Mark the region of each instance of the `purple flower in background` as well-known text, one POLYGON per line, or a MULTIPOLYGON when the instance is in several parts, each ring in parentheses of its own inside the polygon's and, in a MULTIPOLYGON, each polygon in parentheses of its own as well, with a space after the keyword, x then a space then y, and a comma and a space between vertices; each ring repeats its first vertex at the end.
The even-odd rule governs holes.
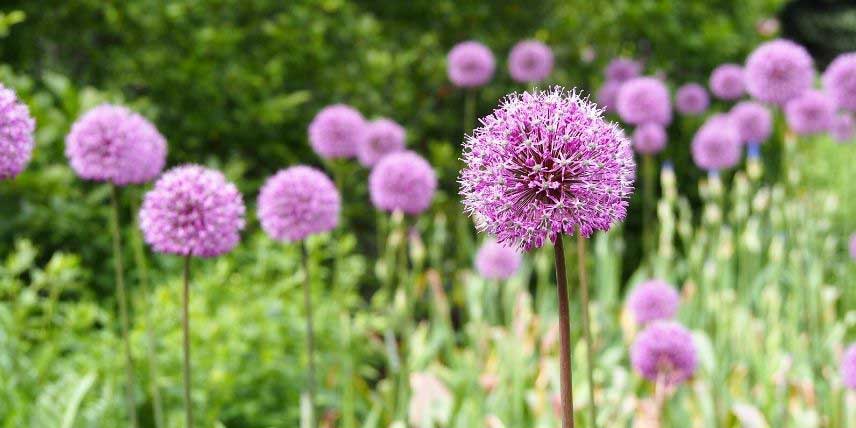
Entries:
POLYGON ((636 127, 632 136, 632 144, 634 149, 639 153, 645 155, 652 155, 660 152, 665 148, 667 140, 667 135, 665 129, 661 125, 653 123, 648 123, 636 127))
POLYGON ((641 376, 653 382, 661 380, 667 385, 674 386, 681 384, 693 376, 697 368, 698 361, 696 348, 691 333, 684 327, 674 321, 657 321, 652 323, 637 335, 630 352, 632 365, 641 376))
POLYGON ((705 112, 708 107, 710 102, 708 94, 702 85, 695 83, 689 83, 680 87, 677 91, 675 97, 675 107, 678 112, 685 115, 697 115, 705 112))
POLYGON ((325 159, 350 158, 357 155, 358 149, 366 131, 366 122, 362 115, 355 109, 343 104, 334 104, 326 107, 316 114, 308 128, 309 138, 311 146, 318 156, 325 159))
POLYGON ((852 259, 856 260, 856 233, 855 233, 851 235, 849 243, 849 249, 850 255, 852 259))
POLYGON ((540 82, 547 78, 552 71, 554 63, 554 57, 551 49, 545 44, 539 41, 533 40, 526 40, 517 43, 512 49, 509 55, 508 62, 508 68, 512 78, 518 82, 525 83, 540 82))
POLYGON ((800 135, 814 134, 827 131, 829 130, 834 120, 836 108, 834 103, 830 97, 819 91, 813 90, 808 90, 787 102, 785 109, 785 117, 790 128, 796 133, 800 135))
POLYGON ((680 296, 674 287, 664 281, 657 279, 653 279, 648 281, 641 283, 635 287, 628 297, 627 306, 632 313, 637 323, 644 324, 657 320, 663 320, 673 318, 677 312, 680 301, 680 296))
POLYGON ((360 163, 364 166, 371 167, 385 155, 403 150, 405 145, 405 129, 395 122, 389 119, 381 118, 368 124, 363 138, 358 147, 358 158, 360 163))
POLYGON ((374 166, 369 177, 369 188, 371 200, 376 208, 390 212, 399 210, 407 214, 419 214, 429 207, 437 187, 437 178, 434 170, 426 160, 414 152, 408 151, 403 151, 386 155, 374 166))
POLYGON ((842 357, 840 369, 843 384, 848 388, 852 390, 856 390, 856 343, 849 346, 845 351, 842 357))
POLYGON ((752 96, 761 101, 783 105, 812 87, 815 73, 813 60, 805 48, 793 42, 782 39, 776 39, 762 44, 753 51, 747 59, 745 66, 745 82, 748 93, 752 96))
POLYGON ((839 108, 853 112, 856 111, 856 52, 853 52, 840 55, 829 65, 823 74, 822 79, 825 91, 833 100, 839 108))
POLYGON ((229 252, 240 240, 239 231, 243 229, 245 208, 239 190, 218 171, 191 164, 176 167, 166 172, 155 184, 153 189, 146 194, 139 214, 140 226, 145 240, 156 252, 186 256, 213 257, 229 252))
POLYGON ((600 88, 597 93, 597 103, 608 112, 614 112, 616 109, 617 99, 622 83, 617 81, 606 81, 600 88))
POLYGON ((449 78, 452 83, 459 87, 470 88, 482 86, 489 82, 493 76, 495 69, 495 61, 494 56, 490 49, 481 43, 474 41, 465 41, 454 46, 450 51, 447 57, 447 73, 449 78))
POLYGON ((66 138, 66 146, 65 153, 70 162, 72 169, 83 179, 108 182, 121 186, 148 182, 156 177, 162 170, 166 161, 167 148, 166 141, 153 124, 142 116, 123 106, 104 104, 89 110, 75 122, 66 138))
POLYGON ((724 100, 735 100, 740 98, 745 91, 743 70, 739 65, 733 64, 722 64, 713 70, 710 77, 709 84, 712 93, 718 98, 724 100))
POLYGON ((487 239, 478 251, 475 260, 475 265, 480 275, 486 279, 492 279, 503 280, 507 279, 516 273, 519 268, 522 261, 522 256, 517 249, 512 248, 499 243, 492 239, 487 239))
POLYGON ((839 113, 833 120, 830 127, 830 134, 837 142, 844 143, 852 141, 854 134, 854 120, 850 113, 839 113))
POLYGON ((639 76, 642 70, 642 65, 638 62, 628 58, 621 57, 613 59, 607 66, 605 74, 608 81, 623 82, 639 76))
POLYGON ((30 161, 34 147, 34 139, 35 121, 32 117, 26 104, 19 101, 14 91, 0 84, 0 179, 9 179, 18 175, 30 161))
POLYGON ((313 167, 299 165, 282 170, 267 180, 260 192, 258 199, 258 216, 263 230, 273 239, 283 241, 300 241, 311 235, 331 230, 338 225, 340 210, 340 195, 334 184, 324 173, 313 167))
POLYGON ((763 105, 759 103, 751 101, 744 101, 735 105, 728 113, 732 123, 737 130, 740 139, 742 143, 747 143, 760 144, 765 142, 769 137, 772 131, 772 116, 769 110, 763 105))
POLYGON ((482 125, 464 142, 464 160, 466 165, 460 174, 461 192, 466 212, 473 216, 477 228, 496 237, 499 242, 528 250, 542 246, 547 239, 553 240, 559 234, 574 234, 578 228, 585 237, 597 230, 607 230, 625 217, 629 198, 632 193, 635 167, 630 143, 618 126, 604 121, 597 106, 575 92, 568 92, 558 86, 547 91, 508 95, 494 112, 481 120, 482 125))
POLYGON ((707 171, 717 171, 733 167, 739 162, 741 153, 741 143, 739 133, 728 117, 722 114, 718 114, 711 117, 695 134, 691 144, 691 153, 694 161, 697 166, 707 171))
POLYGON ((670 96, 667 88, 661 80, 651 77, 638 77, 624 83, 621 87, 617 101, 617 111, 622 120, 633 125, 638 125, 648 123, 655 123, 663 125, 669 124, 672 119, 670 96))

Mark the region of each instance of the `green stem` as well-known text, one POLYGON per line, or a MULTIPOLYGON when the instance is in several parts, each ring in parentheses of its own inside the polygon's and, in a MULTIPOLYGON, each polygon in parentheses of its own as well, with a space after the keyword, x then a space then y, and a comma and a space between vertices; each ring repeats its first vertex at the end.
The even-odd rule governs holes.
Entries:
POLYGON ((466 90, 465 99, 464 122, 464 133, 467 134, 472 132, 474 128, 475 120, 476 89, 470 89, 466 90))
POLYGON ((185 256, 184 264, 183 285, 182 318, 183 340, 183 373, 184 387, 183 391, 184 395, 185 412, 186 428, 193 428, 193 419, 191 393, 191 380, 190 339, 189 312, 189 288, 190 266, 191 257, 189 254, 185 256))
POLYGON ((301 244, 301 257, 304 273, 303 289, 304 293, 304 303, 306 314, 306 340, 308 364, 307 371, 307 385, 306 385, 309 401, 310 414, 309 421, 310 426, 315 426, 314 422, 315 408, 316 404, 315 397, 315 362, 314 333, 313 316, 311 296, 311 283, 309 271, 309 263, 308 250, 304 240, 301 244))
POLYGON ((649 257, 653 254, 654 248, 653 216, 655 208, 655 195, 656 181, 653 155, 644 155, 642 168, 644 177, 643 198, 643 241, 645 257, 649 257))
POLYGON ((594 390, 595 386, 593 373, 595 363, 593 355, 593 343, 591 335, 591 323, 589 311, 589 295, 588 278, 586 266, 586 240, 578 230, 577 240, 578 266, 578 271, 582 302, 583 324, 584 339, 586 344, 587 364, 587 371, 589 386, 590 416, 592 427, 597 426, 596 422, 597 413, 594 390))
POLYGON ((411 292, 411 283, 408 272, 408 238, 407 219, 405 215, 401 222, 401 228, 399 252, 397 261, 398 265, 396 272, 397 272, 398 286, 402 287, 404 295, 404 304, 399 322, 401 330, 399 346, 401 349, 399 353, 400 362, 398 407, 400 418, 405 418, 408 410, 409 380, 410 369, 408 364, 409 358, 410 346, 408 340, 413 332, 413 313, 410 300, 411 292))
POLYGON ((572 369, 569 304, 563 242, 563 235, 558 235, 554 244, 559 318, 560 342, 561 351, 560 356, 560 370, 561 416, 563 428, 574 428, 573 410, 572 369))

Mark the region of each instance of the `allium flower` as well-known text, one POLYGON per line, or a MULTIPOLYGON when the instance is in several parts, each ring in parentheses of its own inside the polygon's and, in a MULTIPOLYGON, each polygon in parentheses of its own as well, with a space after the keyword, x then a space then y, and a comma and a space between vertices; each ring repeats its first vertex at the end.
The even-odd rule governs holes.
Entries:
POLYGON ((614 59, 607 65, 605 74, 608 81, 623 82, 639 76, 642 70, 642 65, 637 61, 627 58, 620 57, 614 59))
POLYGON ((649 123, 638 126, 634 131, 632 138, 633 148, 639 153, 645 155, 650 155, 658 153, 664 149, 667 141, 667 135, 665 129, 661 125, 653 123, 649 123))
POLYGON ((339 221, 340 203, 340 195, 332 181, 322 172, 312 167, 300 165, 282 170, 267 180, 258 197, 258 216, 263 230, 273 239, 283 241, 300 241, 311 235, 328 231, 336 227, 339 221))
POLYGON ((405 145, 405 129, 395 122, 389 119, 382 118, 369 123, 366 129, 364 136, 358 147, 358 158, 360 163, 364 166, 369 167, 374 165, 381 158, 387 154, 403 150, 405 145))
POLYGON ((723 64, 714 69, 710 77, 709 84, 711 91, 717 98, 725 100, 735 100, 740 98, 743 94, 745 90, 744 83, 743 69, 739 65, 733 64, 723 64))
POLYGON ((680 301, 679 293, 670 285, 664 281, 655 279, 638 284, 630 294, 627 301, 627 307, 632 313, 638 324, 643 324, 658 320, 672 319, 677 312, 680 301))
POLYGON ((670 96, 668 90, 663 82, 653 77, 639 77, 625 82, 621 87, 617 101, 617 111, 622 120, 633 125, 638 125, 646 123, 655 123, 663 125, 669 124, 672 119, 670 96))
POLYGON ((739 161, 741 153, 741 145, 739 133, 727 116, 719 114, 711 117, 696 133, 691 144, 691 153, 695 164, 706 171, 717 171, 735 166, 739 161))
POLYGON ((839 113, 834 119, 830 128, 830 134, 838 142, 844 143, 852 141, 856 130, 854 127, 854 121, 852 115, 848 113, 839 113))
POLYGON ((378 209, 391 212, 399 210, 407 214, 419 214, 429 207, 437 187, 437 179, 434 170, 426 160, 412 151, 404 151, 387 155, 380 160, 371 171, 369 178, 369 189, 372 202, 378 209))
POLYGON ((691 378, 696 371, 698 362, 696 348, 691 333, 678 323, 670 321, 656 321, 645 328, 636 338, 631 349, 631 361, 634 368, 641 376, 650 381, 656 382, 661 379, 666 385, 676 386, 691 378))
POLYGON ((311 147, 321 157, 326 159, 349 158, 357 155, 359 144, 363 140, 366 129, 366 122, 362 115, 352 107, 342 104, 334 104, 326 107, 316 114, 309 126, 308 130, 311 147))
POLYGON ((154 179, 162 170, 165 164, 167 148, 165 140, 152 123, 140 115, 123 106, 104 104, 89 110, 75 122, 66 138, 66 154, 74 171, 83 179, 109 182, 119 186, 144 183, 154 179))
POLYGON ((852 52, 840 55, 833 60, 823 74, 822 79, 825 91, 833 100, 839 108, 851 111, 856 111, 856 52, 852 52))
POLYGON ((575 93, 556 87, 548 91, 508 95, 494 112, 482 119, 482 125, 464 143, 464 160, 466 164, 460 175, 461 191, 465 210, 474 217, 477 228, 496 237, 499 242, 529 250, 543 245, 546 239, 554 240, 560 234, 573 234, 578 228, 585 237, 597 230, 606 230, 626 216, 628 197, 632 194, 635 168, 630 142, 615 124, 605 122, 597 106, 575 93))
POLYGON ((852 234, 854 235, 851 235, 849 243, 849 247, 850 255, 852 259, 856 260, 856 233, 852 234))
POLYGON ((495 61, 493 53, 484 45, 475 41, 465 41, 454 46, 447 56, 447 73, 451 82, 457 86, 467 88, 478 87, 484 85, 490 81, 495 71, 495 61))
POLYGON ((676 110, 680 113, 686 115, 697 115, 703 113, 708 107, 710 102, 708 94, 704 87, 696 83, 689 83, 680 87, 676 92, 675 99, 676 110))
POLYGON ((522 255, 515 249, 499 243, 492 239, 488 239, 481 247, 476 254, 475 264, 476 268, 481 276, 487 279, 494 279, 503 280, 507 279, 516 273, 522 261, 522 255))
POLYGON ((805 48, 793 42, 782 39, 776 39, 762 44, 753 51, 747 59, 744 72, 746 89, 750 95, 761 101, 783 105, 788 101, 811 88, 815 74, 813 60, 805 48))
POLYGON ((622 83, 617 81, 606 81, 600 88, 597 93, 597 102, 606 112, 614 112, 616 109, 617 99, 622 83))
POLYGON ((31 115, 27 106, 19 101, 14 91, 0 84, 0 179, 9 179, 18 175, 30 161, 34 147, 34 140, 33 135, 35 127, 35 122, 31 115))
POLYGON ((241 195, 236 187, 219 172, 196 165, 184 165, 169 170, 156 182, 153 189, 146 194, 139 214, 140 226, 146 241, 156 252, 188 256, 213 257, 230 251, 240 240, 239 232, 245 225, 244 217, 245 209, 241 195))
POLYGON ((759 103, 750 101, 744 101, 737 104, 730 110, 729 115, 730 119, 737 130, 742 143, 747 143, 760 144, 766 141, 769 137, 772 131, 772 116, 770 112, 766 107, 759 103))
POLYGON ((856 343, 849 346, 845 351, 842 357, 840 369, 843 384, 848 388, 852 390, 856 390, 856 343))
POLYGON ((516 81, 521 83, 540 82, 547 78, 552 71, 554 63, 554 57, 551 49, 545 44, 539 41, 533 40, 526 40, 518 43, 513 47, 509 55, 508 62, 508 68, 512 78, 516 81))
POLYGON ((831 98, 820 92, 815 90, 808 90, 787 102, 785 109, 785 117, 790 128, 796 133, 800 135, 813 134, 828 131, 833 123, 835 116, 835 105, 831 98))

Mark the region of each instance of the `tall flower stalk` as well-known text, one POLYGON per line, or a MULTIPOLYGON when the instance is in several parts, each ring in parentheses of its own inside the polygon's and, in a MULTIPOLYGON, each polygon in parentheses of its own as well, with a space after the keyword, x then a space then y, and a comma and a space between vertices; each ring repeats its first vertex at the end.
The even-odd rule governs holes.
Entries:
POLYGON ((300 248, 302 269, 304 274, 303 283, 303 293, 305 316, 305 320, 307 359, 307 370, 306 391, 310 413, 308 419, 309 426, 315 426, 314 417, 315 411, 317 404, 315 397, 316 385, 315 352, 315 337, 311 294, 312 290, 309 266, 309 259, 308 250, 305 242, 301 242, 300 248))
POLYGON ((593 355, 594 351, 594 344, 591 333, 590 302, 589 297, 588 276, 586 262, 586 239, 579 233, 576 238, 577 246, 578 271, 580 290, 580 296, 582 300, 583 324, 583 330, 586 347, 587 367, 587 371, 589 387, 590 418, 592 426, 597 426, 597 410, 595 398, 595 387, 594 378, 595 360, 593 355))
POLYGON ((570 331, 569 299, 566 272, 563 239, 561 235, 554 242, 554 253, 556 274, 558 309, 559 315, 560 349, 560 368, 561 418, 563 428, 574 428, 574 415, 572 372, 572 347, 570 331))
POLYGON ((183 357, 182 362, 183 384, 183 397, 185 405, 185 426, 189 428, 194 426, 193 421, 193 411, 191 389, 192 380, 191 371, 191 359, 189 311, 190 289, 190 274, 191 256, 187 254, 184 258, 182 297, 182 343, 183 357))

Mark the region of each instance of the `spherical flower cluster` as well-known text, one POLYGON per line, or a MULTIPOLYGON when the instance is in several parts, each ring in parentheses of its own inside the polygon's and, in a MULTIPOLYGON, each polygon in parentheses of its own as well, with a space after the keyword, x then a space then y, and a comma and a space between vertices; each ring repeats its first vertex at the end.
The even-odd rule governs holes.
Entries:
POLYGON ((678 112, 685 115, 697 115, 702 113, 708 108, 710 100, 707 92, 702 85, 695 83, 690 83, 682 86, 677 90, 675 97, 675 107, 678 112))
POLYGON ((492 239, 488 239, 478 251, 476 255, 475 262, 476 269, 483 278, 490 279, 505 280, 515 274, 519 268, 522 261, 522 256, 518 250, 499 243, 492 239))
POLYGON ((652 155, 658 153, 664 149, 667 141, 667 135, 665 129, 661 125, 653 123, 648 123, 639 126, 635 129, 632 138, 633 148, 639 153, 645 155, 652 155))
POLYGON ((627 58, 620 57, 614 59, 607 65, 605 73, 607 81, 623 82, 639 76, 642 70, 642 65, 637 61, 627 58))
POLYGON ((123 106, 104 104, 88 111, 75 122, 66 138, 66 146, 65 153, 73 170, 83 179, 109 182, 119 186, 144 183, 154 179, 162 170, 165 164, 167 151, 166 141, 151 122, 140 115, 123 106))
POLYGON ((465 209, 474 218, 477 228, 496 237, 499 242, 529 250, 543 245, 546 239, 554 240, 559 234, 574 234, 578 229, 585 237, 597 230, 607 230, 625 217, 635 175, 635 166, 630 142, 615 124, 605 122, 597 106, 575 93, 556 87, 548 91, 508 95, 494 112, 482 119, 482 125, 464 143, 465 167, 460 174, 461 192, 465 209))
POLYGON ((678 323, 670 321, 656 321, 645 328, 636 338, 631 349, 631 362, 636 371, 643 377, 653 382, 661 381, 668 385, 673 386, 679 385, 692 377, 697 369, 698 362, 697 351, 691 333, 678 323))
POLYGON ((495 62, 494 55, 487 46, 475 41, 465 41, 454 46, 447 56, 447 73, 451 82, 457 86, 467 88, 478 87, 487 84, 493 76, 495 69, 495 62))
POLYGON ((796 133, 800 135, 814 134, 827 131, 829 130, 834 120, 836 111, 834 101, 820 91, 812 90, 808 90, 788 102, 785 107, 785 117, 790 128, 796 133))
POLYGON ((665 84, 659 79, 651 77, 638 77, 624 83, 621 87, 617 101, 617 111, 622 120, 628 123, 636 125, 647 123, 655 123, 663 125, 669 124, 672 118, 670 96, 665 84))
POLYGON ((840 368, 840 372, 843 384, 848 388, 852 390, 856 390, 856 344, 851 344, 845 351, 842 357, 840 368))
POLYGON ((766 107, 759 103, 750 101, 744 101, 737 104, 730 110, 729 115, 732 123, 737 130, 742 143, 760 144, 766 141, 771 134, 772 130, 772 116, 770 112, 766 107))
POLYGON ((283 241, 300 241, 311 235, 331 230, 338 225, 340 210, 340 195, 332 181, 322 172, 312 167, 300 165, 282 170, 267 180, 260 192, 258 199, 258 216, 263 230, 273 239, 283 241))
POLYGON ((35 127, 35 122, 31 115, 27 106, 19 101, 14 91, 0 84, 0 179, 8 179, 17 176, 30 161, 34 145, 33 135, 35 127))
POLYGON ((852 141, 856 132, 856 128, 854 128, 854 121, 852 115, 848 113, 839 113, 834 119, 830 128, 830 134, 838 142, 843 143, 852 141))
POLYGON ((812 87, 815 72, 813 60, 805 48, 788 40, 778 39, 761 44, 748 57, 745 66, 745 79, 746 89, 750 95, 761 101, 782 105, 812 87))
POLYGON ((856 51, 838 56, 826 69, 822 77, 823 84, 825 91, 833 100, 839 108, 850 111, 856 111, 856 51))
POLYGON ((343 104, 334 104, 326 107, 316 114, 309 126, 308 130, 311 147, 321 157, 326 159, 349 158, 356 156, 360 143, 363 139, 366 131, 366 122, 362 115, 355 109, 343 104))
POLYGON ((677 312, 680 301, 680 297, 677 291, 669 284, 662 280, 654 279, 642 283, 636 286, 628 297, 627 306, 633 315, 637 323, 642 324, 648 323, 657 320, 663 320, 673 318, 677 312))
POLYGON ((711 91, 717 98, 725 100, 735 100, 740 98, 744 92, 744 81, 743 70, 739 65, 733 64, 723 64, 714 69, 710 77, 709 84, 711 91))
POLYGON ((434 170, 426 160, 414 152, 408 151, 403 151, 386 155, 374 166, 369 177, 369 189, 372 202, 378 209, 391 212, 399 210, 406 214, 419 214, 429 207, 437 187, 437 178, 434 170))
POLYGON ((719 114, 711 117, 695 134, 691 144, 691 153, 695 164, 706 171, 718 171, 735 166, 739 161, 741 153, 741 145, 739 133, 727 116, 719 114))
POLYGON ((186 256, 213 257, 230 251, 240 240, 239 232, 245 225, 244 215, 245 209, 241 195, 236 187, 227 181, 222 173, 196 165, 183 165, 167 171, 156 183, 153 189, 146 194, 139 214, 140 224, 145 240, 156 252, 186 256))
POLYGON ((597 93, 597 102, 605 111, 612 112, 616 111, 617 100, 622 84, 621 82, 615 81, 606 81, 600 88, 597 93))
POLYGON ((359 162, 364 166, 368 167, 372 166, 384 156, 391 153, 403 150, 405 145, 405 129, 395 122, 389 119, 382 118, 374 121, 368 124, 363 138, 360 142, 357 153, 359 162))
POLYGON ((523 83, 538 82, 542 81, 547 78, 552 71, 554 64, 554 57, 551 49, 545 44, 539 41, 533 40, 526 40, 517 43, 512 49, 509 55, 508 64, 508 68, 511 76, 515 81, 523 83))

